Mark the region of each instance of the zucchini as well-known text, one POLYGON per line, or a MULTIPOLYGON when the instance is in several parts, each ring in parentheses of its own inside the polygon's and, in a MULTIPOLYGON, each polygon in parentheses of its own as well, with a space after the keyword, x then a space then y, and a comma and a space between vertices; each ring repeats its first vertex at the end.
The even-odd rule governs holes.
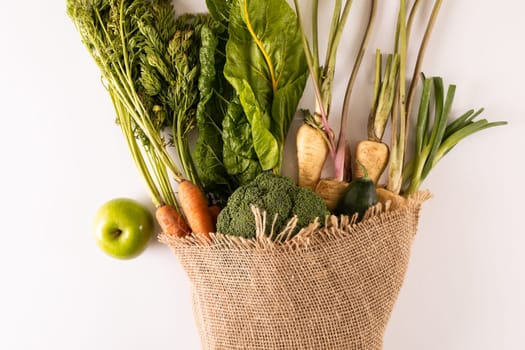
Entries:
POLYGON ((346 188, 343 192, 340 199, 337 204, 335 211, 335 215, 347 215, 350 217, 357 213, 357 222, 361 221, 367 209, 377 204, 378 200, 377 192, 373 180, 368 175, 366 168, 359 162, 357 162, 363 172, 364 176, 354 179, 346 188))

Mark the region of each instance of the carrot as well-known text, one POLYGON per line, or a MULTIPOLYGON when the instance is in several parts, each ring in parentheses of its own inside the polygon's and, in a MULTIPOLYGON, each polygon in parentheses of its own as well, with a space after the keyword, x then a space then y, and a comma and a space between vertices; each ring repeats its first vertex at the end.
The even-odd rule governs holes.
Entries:
POLYGON ((157 208, 155 214, 157 221, 159 224, 163 233, 179 237, 183 237, 190 233, 190 229, 183 217, 171 206, 166 204, 157 208))
MULTIPOLYGON (((387 145, 383 143, 369 140, 365 140, 358 143, 356 150, 356 163, 359 162, 367 169, 369 177, 376 185, 381 175, 384 171, 387 165, 389 158, 389 150, 387 145)), ((357 178, 364 176, 361 167, 356 167, 354 173, 357 178)))
POLYGON ((203 234, 209 238, 209 233, 215 231, 208 205, 207 200, 198 186, 187 180, 182 180, 178 186, 178 190, 179 202, 183 212, 190 227, 194 233, 203 234))
POLYGON ((320 178, 323 167, 329 152, 329 148, 325 136, 321 131, 305 123, 298 129, 296 137, 298 168, 298 186, 309 188, 314 190, 320 178))
MULTIPOLYGON (((221 210, 221 208, 217 205, 212 205, 208 207, 212 220, 212 223, 216 226, 218 216, 221 210)), ((214 230, 215 232, 215 229, 214 230)))

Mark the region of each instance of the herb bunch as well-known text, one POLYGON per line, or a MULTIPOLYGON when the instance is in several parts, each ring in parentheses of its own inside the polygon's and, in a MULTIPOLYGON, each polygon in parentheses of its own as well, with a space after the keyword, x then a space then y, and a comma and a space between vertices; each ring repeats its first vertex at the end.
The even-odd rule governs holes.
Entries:
POLYGON ((97 64, 116 111, 117 121, 122 130, 133 158, 148 187, 155 205, 168 204, 178 208, 170 177, 179 182, 185 177, 198 184, 197 177, 189 149, 188 136, 195 124, 195 113, 198 97, 197 82, 199 67, 198 57, 197 30, 207 17, 202 15, 176 17, 170 0, 67 0, 67 12, 75 24, 84 44, 97 64), (180 171, 167 149, 167 145, 175 145, 185 174, 180 171))

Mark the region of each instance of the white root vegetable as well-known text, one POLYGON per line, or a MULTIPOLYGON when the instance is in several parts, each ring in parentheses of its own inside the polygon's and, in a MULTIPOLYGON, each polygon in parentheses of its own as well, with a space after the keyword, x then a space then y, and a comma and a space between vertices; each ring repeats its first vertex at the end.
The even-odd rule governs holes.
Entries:
POLYGON ((332 212, 335 210, 343 192, 349 184, 348 182, 335 179, 321 179, 316 186, 315 191, 326 203, 328 209, 332 212))
POLYGON ((406 201, 406 198, 390 191, 385 188, 381 187, 377 187, 376 190, 378 198, 378 201, 383 204, 386 204, 389 200, 390 202, 390 208, 391 210, 396 209, 404 205, 406 201))
MULTIPOLYGON (((358 143, 355 154, 356 162, 360 162, 367 170, 370 179, 377 185, 379 179, 388 164, 389 156, 389 150, 387 145, 381 142, 365 140, 358 143)), ((354 176, 357 178, 364 176, 362 169, 357 165, 354 170, 354 176)))
POLYGON ((301 187, 305 187, 314 190, 321 176, 321 173, 329 152, 329 147, 325 138, 321 131, 305 123, 298 129, 296 137, 298 168, 298 185, 301 187))

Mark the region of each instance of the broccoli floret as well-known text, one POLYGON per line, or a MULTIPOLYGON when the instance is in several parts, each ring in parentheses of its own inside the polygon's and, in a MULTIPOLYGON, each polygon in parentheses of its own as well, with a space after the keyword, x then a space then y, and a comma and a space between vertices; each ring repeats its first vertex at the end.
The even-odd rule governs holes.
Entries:
POLYGON ((295 205, 293 210, 293 214, 297 215, 298 221, 297 226, 301 228, 307 226, 314 221, 317 217, 322 221, 329 212, 326 205, 324 201, 321 197, 311 190, 306 188, 298 188, 298 191, 296 195, 295 205))
POLYGON ((275 214, 278 214, 273 231, 278 232, 283 230, 288 222, 295 214, 299 218, 294 234, 312 222, 318 217, 322 218, 329 212, 323 200, 311 190, 297 187, 292 180, 286 177, 269 173, 262 173, 247 185, 240 186, 229 198, 226 206, 219 215, 217 222, 217 228, 218 232, 249 238, 255 237, 255 218, 251 209, 251 204, 267 212, 266 232, 270 231, 275 214))

